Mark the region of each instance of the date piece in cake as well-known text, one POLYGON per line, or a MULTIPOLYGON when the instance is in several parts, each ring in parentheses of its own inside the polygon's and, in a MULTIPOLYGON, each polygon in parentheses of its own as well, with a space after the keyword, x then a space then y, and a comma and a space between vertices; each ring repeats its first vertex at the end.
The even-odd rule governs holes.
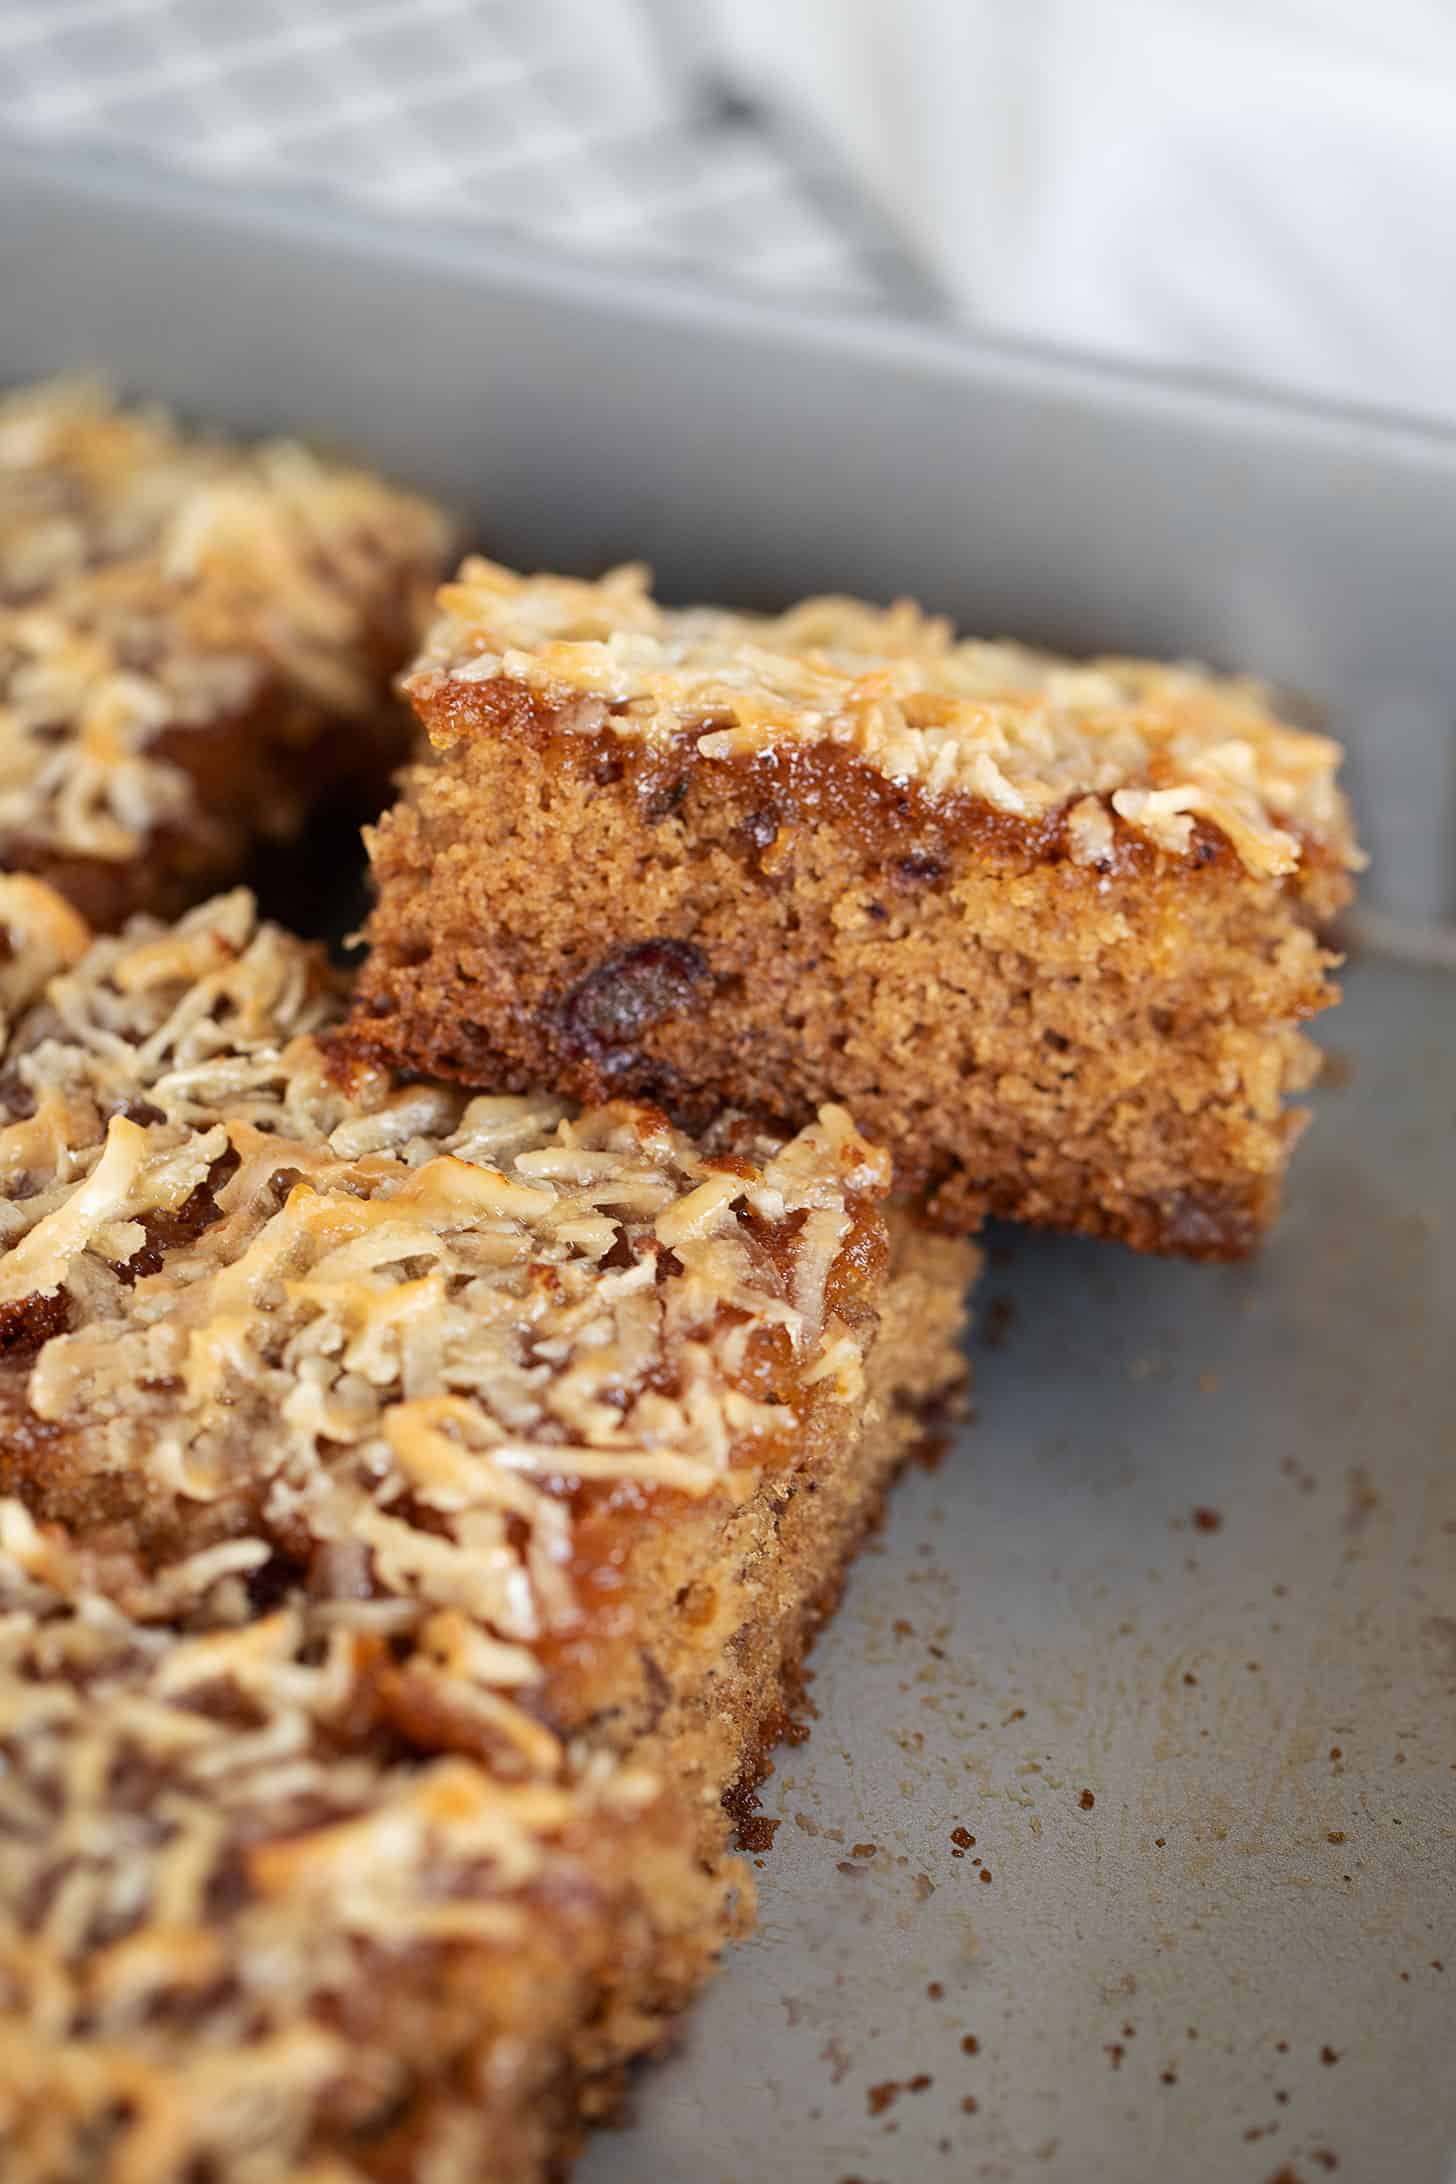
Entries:
POLYGON ((845 599, 808 600, 775 620, 659 607, 637 568, 595 583, 523 577, 476 559, 440 595, 440 614, 407 685, 430 745, 370 845, 377 895, 352 1032, 359 1052, 408 1069, 510 1088, 543 1083, 576 1097, 648 1096, 691 1128, 725 1102, 796 1128, 829 1097, 844 1103, 941 1225, 967 1231, 990 1213, 1215 1259, 1245 1253, 1271 1222, 1299 1116, 1284 1100, 1311 1082, 1315 1054, 1298 1027, 1337 996, 1320 929, 1347 898, 1358 856, 1337 782, 1338 746, 1280 722, 1253 685, 1126 659, 1076 665, 1009 646, 963 641, 907 603, 882 612, 845 599))
POLYGON ((116 926, 135 908, 172 912, 243 871, 257 846, 290 838, 320 801, 350 792, 377 802, 408 735, 390 680, 413 649, 445 553, 448 529, 435 509, 367 474, 283 442, 248 448, 182 434, 157 410, 122 410, 92 384, 61 381, 0 398, 0 869, 33 871, 60 886, 95 925, 116 926))
POLYGON ((302 1583, 319 1599, 395 1599, 466 1621, 500 1675, 553 1730, 660 1767, 701 1804, 706 1850, 719 1845, 722 1795, 740 1780, 890 1476, 963 1370, 958 1344, 973 1250, 880 1212, 889 1165, 834 1107, 788 1142, 728 1117, 694 1141, 652 1109, 620 1101, 579 1112, 544 1097, 473 1096, 450 1084, 402 1084, 328 1050, 344 993, 312 950, 257 917, 244 891, 205 904, 171 928, 143 920, 90 946, 32 879, 0 881, 13 1009, 0 1086, 0 1489, 109 1549, 123 1606, 127 1576, 243 1536, 267 1543, 269 1584, 302 1583), (38 993, 19 974, 73 955, 38 993))

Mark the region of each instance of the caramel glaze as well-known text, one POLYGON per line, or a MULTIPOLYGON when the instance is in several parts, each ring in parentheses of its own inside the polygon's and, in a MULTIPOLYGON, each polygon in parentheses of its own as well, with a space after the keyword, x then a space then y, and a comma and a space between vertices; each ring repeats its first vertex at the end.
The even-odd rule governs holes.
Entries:
MULTIPOLYGON (((764 856, 787 827, 828 823, 847 834, 870 865, 908 858, 922 861, 921 878, 937 881, 965 856, 993 859, 1010 873, 1066 863, 1092 886, 1106 878, 1147 882, 1241 863, 1223 830, 1195 816, 1188 850, 1180 855, 1159 847, 1106 806, 1113 831, 1113 853, 1095 864, 1076 865, 1066 819, 1081 793, 1034 819, 1009 814, 960 789, 932 797, 919 784, 892 780, 856 753, 831 741, 786 743, 748 757, 704 758, 696 747, 701 736, 734 724, 729 716, 686 721, 674 742, 649 746, 629 732, 563 728, 559 706, 505 677, 473 685, 442 680, 415 700, 435 753, 446 758, 454 746, 489 737, 537 745, 565 769, 606 786, 625 785, 649 825, 678 809, 697 773, 752 807, 743 827, 745 861, 764 856)), ((1321 921, 1332 917, 1352 895, 1351 879, 1337 846, 1290 827, 1300 847, 1299 865, 1282 885, 1321 921)), ((1157 789, 1178 778, 1175 763, 1156 752, 1144 776, 1121 786, 1157 789)))

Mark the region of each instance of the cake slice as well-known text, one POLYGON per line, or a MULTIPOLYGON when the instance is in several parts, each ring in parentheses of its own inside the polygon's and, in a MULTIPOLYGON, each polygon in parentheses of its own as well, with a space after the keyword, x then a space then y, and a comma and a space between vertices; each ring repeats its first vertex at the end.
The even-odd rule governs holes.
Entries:
POLYGON ((99 940, 37 879, 0 878, 0 1763, 0 2132, 8 2184, 259 2184, 286 2176, 303 2184, 545 2184, 616 2095, 625 2062, 660 2045, 753 1893, 728 1844, 734 1792, 756 1779, 806 1645, 892 1472, 956 1383, 970 1248, 881 1213, 887 1166, 834 1108, 788 1142, 730 1116, 695 1141, 640 1104, 589 1108, 398 1081, 330 1048, 346 991, 318 953, 258 918, 245 892, 99 940))
POLYGON ((435 509, 365 473, 280 442, 249 449, 181 433, 157 410, 123 410, 90 382, 54 382, 0 399, 0 869, 33 871, 60 886, 95 924, 113 927, 138 907, 171 912, 242 872, 257 844, 289 838, 321 799, 350 790, 379 800, 405 736, 390 679, 412 650, 447 546, 447 528, 435 509))
POLYGON ((833 1107, 788 1142, 730 1116, 691 1140, 655 1110, 623 1101, 575 1112, 558 1101, 396 1081, 329 1049, 344 992, 314 951, 258 918, 241 890, 164 927, 145 920, 92 945, 32 880, 0 881, 13 1009, 0 1084, 0 1487, 101 1558, 120 1606, 160 1567, 232 1540, 262 1543, 255 1593, 302 1585, 315 1601, 398 1601, 483 1634, 493 1671, 548 1728, 668 1774, 698 1806, 706 1856, 722 1850, 722 1798, 743 1776, 889 1477, 957 1382, 971 1247, 881 1214, 888 1165, 833 1107), (19 972, 72 956, 39 992, 19 972))
POLYGON ((640 569, 619 569, 599 584, 520 576, 476 559, 440 594, 440 612, 407 686, 430 746, 370 842, 377 898, 351 1032, 357 1053, 411 1070, 516 1088, 544 1083, 578 1097, 647 1096, 692 1128, 726 1102, 794 1129, 834 1098, 894 1157, 896 1182, 953 1231, 993 1213, 1207 1258, 1246 1252, 1271 1222, 1299 1118, 1283 1101, 1311 1081, 1316 1056, 1298 1026, 1336 997, 1321 928, 1347 898, 1358 856, 1337 782, 1338 746, 1280 722, 1254 686, 1125 659, 1077 666, 1013 647, 962 641, 906 603, 882 612, 848 600, 812 599, 773 620, 658 606, 640 569))
POLYGON ((131 1616, 94 1587, 95 1566, 10 1503, 0 1503, 0 2140, 6 2184, 238 2184, 536 2183, 559 2174, 587 2119, 610 2102, 624 2063, 661 2042, 734 1918, 734 1875, 697 1857, 691 1815, 642 1772, 574 1755, 495 1687, 485 1636, 450 1645, 403 1602, 282 1600, 258 1613, 249 1591, 260 1571, 260 1542, 238 1539, 156 1575, 131 1616))

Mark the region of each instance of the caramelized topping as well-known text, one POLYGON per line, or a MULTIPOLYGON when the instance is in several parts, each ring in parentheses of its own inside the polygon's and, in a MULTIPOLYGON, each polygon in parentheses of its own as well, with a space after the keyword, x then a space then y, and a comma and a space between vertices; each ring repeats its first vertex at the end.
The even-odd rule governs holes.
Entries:
POLYGON ((893 780, 912 784, 932 799, 970 798, 1028 824, 1069 806, 1072 856, 1093 865, 1107 857, 1114 818, 1174 856, 1190 853, 1199 819, 1221 829, 1252 873, 1276 877, 1296 869, 1303 837, 1355 865, 1359 860, 1335 778, 1342 754, 1336 743, 1281 723, 1255 684, 1124 658, 1076 664, 1012 645, 956 639, 948 623, 902 601, 885 611, 845 598, 812 598, 774 618, 658 606, 643 568, 617 568, 596 585, 554 577, 525 578, 478 558, 438 594, 440 612, 406 688, 425 698, 447 685, 506 680, 549 698, 565 731, 601 730, 667 747, 692 732, 703 758, 732 758, 796 744, 833 743, 893 780))
POLYGON ((243 1582, 269 1552, 260 1540, 239 1540, 155 1579, 143 1614, 129 1617, 87 1586, 84 1565, 13 1502, 0 1502, 0 2135, 15 2184, 103 2174, 115 2184, 184 2184, 204 2172, 249 2181, 292 2175, 320 2124, 368 2140, 421 2079, 447 2062, 429 2040, 428 2002, 371 2017, 359 2000, 371 1987, 438 1988, 450 1950, 500 1953, 504 1980, 531 1918, 558 1899, 586 1909, 609 1888, 614 1834, 657 1795, 648 1777, 570 1753, 494 1688, 470 1632, 448 1613, 393 1625, 387 1653, 368 1607, 285 1605, 249 1621, 243 1582), (480 1755, 421 1758, 379 1718, 380 1660, 406 1658, 417 1703, 474 1726, 480 1755), (185 1636, 148 1618, 184 1618, 185 1636))
POLYGON ((329 715, 366 716, 380 707, 379 671, 369 652, 380 622, 396 620, 413 595, 421 606, 447 540, 444 522, 430 506, 289 442, 249 449, 181 436, 159 411, 124 412, 91 383, 61 381, 0 399, 0 834, 68 853, 112 860, 130 859, 158 826, 185 826, 194 807, 191 781, 158 743, 167 730, 199 728, 246 712, 269 690, 329 715))
POLYGON ((578 1487, 735 1493, 742 1473, 780 1447, 804 1404, 858 1400, 864 1327, 849 1328, 834 1304, 837 1268, 888 1173, 836 1108, 787 1145, 731 1123, 732 1158, 685 1138, 653 1110, 620 1103, 577 1114, 548 1099, 489 1098, 367 1074, 343 1091, 318 1040, 340 1002, 315 954, 257 916, 239 891, 164 929, 142 920, 56 976, 12 1033, 6 1066, 32 1110, 0 1131, 0 1308, 59 1298, 67 1309, 27 1372, 31 1414, 70 1435, 78 1462, 184 1505, 215 1504, 275 1539, 304 1537, 330 1572, 350 1561, 353 1586, 472 1616, 495 1683, 516 1689, 540 1674, 531 1646, 578 1615, 570 1571, 578 1487), (764 1390, 757 1365, 767 1336, 786 1343, 793 1367, 782 1389, 764 1390))

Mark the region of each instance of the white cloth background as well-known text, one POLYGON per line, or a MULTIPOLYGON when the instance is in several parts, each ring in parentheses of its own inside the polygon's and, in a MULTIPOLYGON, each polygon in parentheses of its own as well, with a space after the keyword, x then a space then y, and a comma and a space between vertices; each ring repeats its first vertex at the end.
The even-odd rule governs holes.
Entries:
POLYGON ((1074 0, 708 0, 716 32, 742 76, 804 106, 841 142, 939 278, 957 311, 987 326, 1163 363, 1246 376, 1359 403, 1456 418, 1456 7, 1443 0, 1074 0))

